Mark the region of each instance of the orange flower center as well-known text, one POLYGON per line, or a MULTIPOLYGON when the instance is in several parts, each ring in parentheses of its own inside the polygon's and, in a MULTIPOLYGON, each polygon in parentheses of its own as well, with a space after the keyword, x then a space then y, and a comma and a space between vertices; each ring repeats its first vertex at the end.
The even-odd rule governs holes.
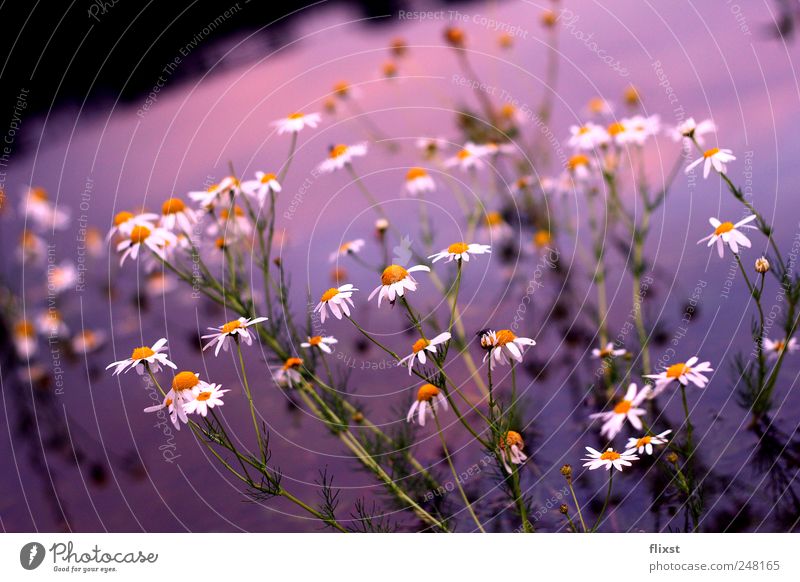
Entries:
POLYGON ((503 449, 506 446, 511 447, 516 446, 520 449, 524 448, 524 443, 522 437, 518 432, 514 431, 508 431, 506 434, 505 440, 500 442, 503 449))
POLYGON ((409 274, 407 270, 398 265, 391 265, 383 271, 381 278, 382 285, 390 285, 398 282, 406 278, 409 274))
POLYGON ((496 226, 503 223, 504 221, 501 214, 498 212, 494 211, 490 212, 486 215, 486 224, 489 226, 496 226))
POLYGON ((776 342, 775 341, 774 347, 775 351, 779 352, 784 350, 785 346, 785 342, 784 340, 780 340, 776 342))
POLYGON ((539 247, 545 246, 550 243, 551 239, 551 234, 547 231, 538 231, 534 236, 534 244, 539 247))
POLYGON ((712 148, 704 152, 703 157, 707 159, 711 157, 720 152, 720 148, 712 148))
POLYGON ((323 339, 322 336, 316 336, 309 338, 308 343, 313 346, 317 346, 321 344, 323 339))
POLYGON ((619 122, 614 123, 610 124, 607 131, 610 135, 614 136, 624 132, 626 128, 623 124, 619 122))
POLYGON ((673 364, 667 368, 666 372, 667 379, 668 378, 676 379, 685 374, 689 372, 692 369, 684 363, 677 364, 673 364))
POLYGON ((650 436, 645 436, 640 438, 639 438, 636 443, 636 448, 638 448, 646 445, 651 443, 652 437, 650 436))
POLYGON ((734 224, 731 222, 724 222, 715 229, 714 234, 718 236, 725 233, 732 231, 734 228, 734 224))
POLYGON ((430 401, 440 393, 439 389, 435 386, 431 384, 427 383, 419 387, 417 398, 418 401, 430 401))
POLYGON ((131 212, 123 211, 116 214, 113 221, 115 226, 119 226, 124 223, 133 218, 135 216, 131 212))
POLYGON ((334 159, 346 153, 348 149, 348 145, 340 144, 331 148, 329 154, 330 158, 334 159))
POLYGON ((448 248, 448 252, 455 254, 462 254, 468 251, 468 245, 463 242, 452 243, 448 248))
POLYGON ((262 184, 266 184, 274 180, 276 180, 276 175, 273 173, 266 173, 261 177, 260 181, 262 184))
POLYGON ((168 198, 162 205, 162 214, 164 215, 173 214, 181 212, 185 210, 185 206, 184 202, 180 199, 176 198, 168 198))
POLYGON ((597 97, 590 99, 588 104, 588 108, 594 113, 598 113, 604 110, 606 105, 604 99, 597 97))
POLYGON ((196 398, 197 400, 202 401, 206 401, 210 399, 212 395, 212 391, 204 391, 199 394, 196 398))
POLYGON ((322 294, 320 302, 325 302, 329 301, 339 294, 339 292, 337 288, 331 288, 322 294))
POLYGON ((30 189, 30 196, 36 200, 42 202, 48 201, 49 197, 45 189, 38 187, 30 189))
POLYGON ((172 389, 177 392, 188 390, 190 390, 199 384, 199 379, 193 372, 187 371, 182 371, 173 378, 172 385, 172 389))
MULTIPOLYGON (((244 212, 240 206, 234 204, 233 211, 234 217, 240 218, 244 216, 244 212)), ((221 210, 220 215, 223 220, 227 220, 230 215, 230 210, 226 208, 221 210)))
POLYGON ((516 108, 510 103, 505 103, 501 108, 501 115, 508 119, 513 117, 516 112, 516 108))
POLYGON ((130 236, 130 240, 135 244, 139 244, 143 242, 150 236, 151 232, 148 228, 140 225, 136 225, 131 231, 130 236))
POLYGON ((632 402, 627 400, 623 400, 616 404, 613 410, 615 414, 627 414, 632 406, 632 402))
POLYGON ((15 325, 15 331, 18 336, 30 337, 34 336, 34 326, 30 322, 26 320, 22 320, 15 325))
POLYGON ((513 342, 517 337, 511 330, 506 329, 496 332, 496 343, 497 347, 503 346, 510 342, 513 342))
POLYGON ((156 354, 151 348, 146 346, 142 346, 137 348, 132 351, 131 360, 141 360, 151 357, 156 354))
POLYGON ((285 362, 283 366, 283 370, 295 369, 302 365, 303 361, 302 359, 295 357, 289 357, 285 362))
POLYGON ((215 241, 215 247, 220 250, 224 249, 226 245, 225 240, 223 237, 218 237, 215 241))
POLYGON ((347 82, 342 81, 335 84, 334 89, 335 93, 340 96, 344 96, 348 93, 349 87, 347 82))
POLYGON ((460 160, 464 160, 472 156, 472 152, 466 149, 461 149, 457 154, 457 158, 460 160))
POLYGON ((588 157, 583 154, 577 154, 569 159, 568 164, 569 169, 573 170, 579 166, 583 166, 588 165, 589 161, 588 157))
POLYGON ((418 353, 427 347, 430 343, 427 339, 421 338, 414 343, 412 347, 413 353, 418 353))
POLYGON ((242 323, 238 320, 233 320, 228 322, 221 327, 221 333, 230 333, 233 331, 242 327, 242 323))
POLYGON ((293 113, 288 116, 288 119, 294 120, 303 118, 305 115, 305 114, 298 112, 294 113, 293 113))
POLYGON ((445 32, 445 38, 450 44, 455 45, 462 45, 465 39, 465 35, 464 31, 460 28, 454 27, 448 27, 445 32))
POLYGON ((428 174, 426 170, 420 167, 413 167, 408 170, 406 177, 406 180, 409 181, 427 176, 428 174))
POLYGON ((613 461, 618 459, 622 456, 620 454, 614 451, 609 449, 609 450, 605 451, 600 457, 601 460, 613 461))

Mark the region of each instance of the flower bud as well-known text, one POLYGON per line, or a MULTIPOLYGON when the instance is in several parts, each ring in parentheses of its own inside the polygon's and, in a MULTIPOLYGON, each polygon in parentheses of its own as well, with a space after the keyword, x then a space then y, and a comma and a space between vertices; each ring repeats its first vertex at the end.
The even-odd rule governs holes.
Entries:
POLYGON ((571 479, 572 475, 572 470, 571 465, 567 464, 564 464, 560 470, 561 474, 567 479, 571 479))
POLYGON ((559 508, 559 510, 562 514, 567 515, 568 513, 568 506, 565 504, 561 504, 559 508))
POLYGON ((770 264, 766 257, 763 256, 755 260, 755 269, 757 273, 764 274, 768 272, 770 268, 770 264))
POLYGON ((675 452, 671 452, 666 455, 666 460, 671 463, 673 463, 673 464, 678 462, 678 456, 675 452))

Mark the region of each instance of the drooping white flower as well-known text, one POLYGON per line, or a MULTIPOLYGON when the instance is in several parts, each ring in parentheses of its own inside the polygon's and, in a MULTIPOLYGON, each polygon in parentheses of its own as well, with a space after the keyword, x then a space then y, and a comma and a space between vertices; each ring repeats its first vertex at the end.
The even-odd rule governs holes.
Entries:
POLYGON ((755 229, 756 227, 748 224, 758 217, 755 215, 751 215, 736 223, 728 222, 723 222, 713 217, 709 219, 709 223, 715 228, 714 232, 710 235, 699 240, 698 244, 708 241, 707 247, 710 247, 716 243, 718 252, 720 258, 724 257, 724 244, 728 244, 733 252, 738 254, 740 246, 747 248, 751 248, 751 241, 739 229, 745 228, 750 229, 755 229))
POLYGON ((119 361, 113 362, 106 367, 106 370, 114 368, 113 375, 117 375, 134 368, 138 374, 142 375, 148 367, 154 374, 160 370, 162 365, 175 369, 178 367, 169 360, 167 354, 161 352, 167 349, 167 338, 162 338, 150 347, 146 346, 137 347, 133 350, 130 357, 119 361))
POLYGON ((198 222, 199 218, 195 209, 189 207, 179 198, 175 197, 171 197, 162 204, 162 212, 160 221, 160 225, 164 228, 171 231, 176 230, 188 233, 192 231, 194 225, 198 222))
POLYGON ((278 134, 293 133, 297 133, 306 127, 316 128, 321 121, 321 116, 317 113, 307 113, 295 112, 284 118, 272 122, 272 125, 277 127, 278 134))
POLYGON ((268 173, 256 171, 256 179, 246 181, 242 183, 242 191, 249 196, 256 198, 259 207, 263 206, 270 192, 275 193, 281 192, 282 187, 274 173, 268 173))
POLYGON ((318 165, 318 170, 325 173, 329 173, 343 168, 355 158, 365 156, 367 152, 367 144, 362 142, 357 144, 351 145, 339 144, 332 147, 330 149, 328 158, 318 165))
POLYGON ((327 310, 330 309, 331 313, 338 319, 342 319, 343 314, 349 317, 350 313, 349 306, 355 306, 351 298, 354 291, 359 291, 351 284, 346 284, 336 288, 329 288, 321 297, 319 302, 315 307, 314 312, 320 312, 320 323, 324 323, 327 317, 327 310))
POLYGON ((603 423, 600 434, 612 440, 621 430, 626 420, 637 430, 641 430, 643 425, 639 417, 645 415, 646 411, 638 406, 650 394, 650 388, 646 386, 639 392, 636 383, 631 383, 623 399, 616 403, 612 410, 589 415, 591 419, 601 419, 603 423))
POLYGON ((247 328, 251 326, 267 320, 269 318, 263 317, 258 317, 251 319, 243 317, 239 317, 224 324, 218 327, 208 327, 214 333, 201 336, 201 339, 211 339, 203 348, 204 351, 210 347, 216 345, 215 352, 215 356, 218 356, 221 349, 227 352, 229 342, 233 341, 240 340, 248 345, 252 345, 252 336, 247 328))
POLYGON ((712 168, 719 173, 725 173, 727 168, 726 164, 731 161, 737 160, 730 149, 721 149, 716 147, 705 151, 702 156, 688 165, 685 171, 687 174, 700 164, 704 164, 703 169, 703 177, 707 178, 712 168))
POLYGON ((398 265, 389 265, 383 272, 381 276, 381 285, 375 288, 368 298, 369 302, 377 293, 378 297, 378 307, 380 307, 382 301, 385 297, 389 302, 393 303, 397 297, 403 297, 407 291, 416 291, 418 283, 410 273, 421 271, 430 272, 430 268, 424 265, 417 265, 407 269, 398 265))
POLYGON ((343 243, 335 252, 333 252, 329 257, 329 262, 335 262, 340 257, 353 254, 358 254, 365 245, 364 239, 357 239, 343 243))
POLYGON ((507 431, 505 438, 500 440, 499 445, 500 456, 506 471, 510 474, 513 472, 512 468, 509 464, 522 465, 528 457, 522 452, 524 447, 524 442, 520 434, 514 431, 507 431))
POLYGON ((301 347, 309 349, 312 348, 316 348, 328 354, 334 353, 330 346, 339 342, 334 336, 314 336, 308 338, 307 342, 302 342, 301 347))
POLYGON ((421 365, 425 365, 427 361, 426 351, 436 355, 437 351, 436 346, 445 343, 451 339, 451 334, 448 332, 444 332, 429 340, 424 338, 418 339, 412 346, 412 353, 400 360, 397 365, 407 365, 409 370, 409 375, 411 375, 415 360, 418 359, 421 365))
POLYGON ((134 260, 138 260, 140 250, 143 245, 149 249, 157 256, 163 260, 166 260, 166 254, 168 245, 177 245, 177 238, 174 234, 163 228, 154 228, 152 229, 142 225, 136 225, 131 230, 127 237, 117 245, 117 251, 122 253, 119 265, 123 265, 126 259, 130 257, 134 260))
POLYGON ((416 414, 417 421, 421 426, 425 426, 426 418, 428 414, 432 415, 434 410, 439 406, 448 411, 448 404, 446 398, 436 386, 426 383, 419 388, 416 399, 410 407, 406 418, 407 422, 412 422, 416 414))
POLYGON ((436 190, 436 185, 433 179, 425 169, 420 167, 412 167, 407 172, 405 180, 405 189, 408 194, 412 196, 417 196, 422 193, 433 192, 436 190))
POLYGON ((671 133, 673 139, 677 142, 687 139, 694 139, 699 145, 703 145, 705 141, 703 135, 716 132, 716 125, 712 120, 708 119, 697 123, 693 117, 689 117, 673 129, 671 133))
POLYGON ((536 342, 530 338, 516 336, 511 330, 505 329, 497 331, 487 331, 481 338, 481 345, 488 351, 484 358, 484 362, 490 358, 490 365, 493 369, 499 364, 503 365, 508 364, 513 360, 519 363, 523 362, 523 352, 525 347, 531 347, 536 345, 536 342))

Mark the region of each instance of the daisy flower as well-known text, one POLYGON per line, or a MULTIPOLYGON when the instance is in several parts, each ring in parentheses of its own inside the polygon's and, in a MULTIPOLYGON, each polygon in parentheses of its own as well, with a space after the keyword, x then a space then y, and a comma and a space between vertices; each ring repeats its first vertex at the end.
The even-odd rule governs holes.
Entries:
POLYGON ((623 120, 623 123, 629 128, 630 140, 637 145, 643 145, 648 138, 655 136, 659 133, 661 126, 660 117, 656 115, 646 117, 637 115, 631 118, 623 120))
POLYGON ((35 319, 35 324, 39 333, 46 336, 53 337, 65 337, 69 334, 69 330, 60 313, 57 309, 51 307, 39 313, 35 319))
POLYGON ((534 182, 534 178, 530 175, 520 176, 511 186, 510 189, 511 193, 517 195, 529 190, 533 188, 534 182))
POLYGON ((162 204, 162 212, 160 221, 160 225, 164 228, 171 231, 177 229, 186 232, 191 232, 194 224, 198 223, 198 218, 194 209, 188 208, 180 198, 171 197, 162 204))
POLYGON ((106 333, 101 330, 89 330, 85 329, 76 334, 70 341, 71 349, 77 354, 89 354, 101 348, 106 343, 106 333))
POLYGON ((154 271, 148 274, 146 279, 145 288, 148 294, 155 297, 164 295, 174 290, 178 287, 178 283, 176 279, 167 273, 160 271, 154 271))
POLYGON ((162 228, 149 228, 147 226, 139 225, 133 227, 127 237, 117 245, 117 251, 123 253, 120 262, 121 267, 129 256, 134 260, 138 259, 140 248, 144 245, 160 258, 166 261, 166 256, 165 252, 168 245, 177 245, 177 240, 176 236, 167 230, 162 228))
POLYGON ((716 243, 718 252, 720 258, 724 257, 724 244, 728 244, 732 252, 738 254, 740 245, 746 248, 751 248, 751 241, 741 232, 737 229, 743 228, 754 229, 757 227, 748 224, 758 217, 755 215, 751 215, 735 223, 729 222, 722 222, 713 217, 709 219, 709 223, 715 228, 714 232, 710 235, 698 241, 698 244, 708 241, 707 247, 710 247, 716 243))
POLYGON ((73 263, 69 261, 63 261, 59 266, 51 266, 47 271, 48 289, 56 294, 58 294, 74 286, 79 279, 79 275, 77 269, 73 263))
POLYGON ((133 350, 129 358, 114 362, 108 365, 106 369, 114 368, 113 375, 118 375, 131 369, 135 369, 138 374, 142 375, 148 367, 153 374, 160 371, 162 365, 175 369, 177 369, 176 365, 168 359, 167 354, 161 352, 167 348, 167 338, 160 338, 152 347, 144 346, 138 347, 133 350))
POLYGON ((512 104, 507 102, 502 105, 499 112, 500 118, 513 126, 525 124, 528 120, 528 116, 521 110, 512 104))
POLYGON ((505 329, 497 331, 489 331, 481 337, 481 345, 489 349, 484 358, 484 362, 490 358, 490 365, 492 369, 498 364, 504 365, 510 363, 512 359, 517 362, 521 363, 523 359, 523 351, 526 346, 535 346, 536 342, 532 339, 524 337, 518 337, 511 330, 505 329))
POLYGON ((192 200, 198 203, 204 208, 210 208, 214 206, 221 197, 225 194, 235 197, 241 191, 241 183, 236 177, 228 176, 218 183, 208 186, 206 190, 196 191, 190 191, 187 196, 192 200))
POLYGON ((25 229, 21 237, 19 245, 17 249, 16 255, 19 260, 26 263, 42 261, 47 251, 47 245, 43 239, 30 230, 25 229))
POLYGON ((38 187, 29 187, 20 204, 20 209, 25 216, 33 221, 36 225, 42 229, 53 229, 62 230, 68 226, 70 215, 67 211, 58 209, 50 200, 47 192, 44 188, 38 187))
POLYGON ((437 406, 441 405, 446 410, 448 410, 448 404, 446 398, 436 386, 426 383, 419 388, 416 399, 410 407, 406 418, 407 422, 412 422, 416 412, 418 422, 421 426, 425 426, 426 417, 429 410, 432 415, 437 406))
POLYGON ((587 104, 586 109, 590 115, 610 115, 613 113, 613 109, 607 100, 600 97, 593 97, 587 104))
POLYGON ((378 308, 385 297, 390 303, 394 303, 397 297, 403 297, 406 291, 416 291, 418 283, 410 273, 421 271, 430 272, 430 268, 423 265, 417 265, 408 269, 398 265, 389 265, 383 272, 381 276, 381 285, 375 288, 368 298, 368 301, 378 294, 378 308))
POLYGON ((266 173, 259 171, 255 173, 256 179, 243 182, 242 187, 243 192, 258 200, 259 207, 263 205, 269 192, 277 193, 281 192, 282 188, 274 173, 266 173))
POLYGON ((567 168, 574 177, 579 180, 587 180, 591 175, 591 160, 586 154, 576 154, 569 159, 567 163, 567 168))
POLYGON ((576 150, 591 151, 601 145, 607 144, 610 139, 608 132, 601 126, 592 122, 589 122, 581 126, 574 125, 570 127, 570 131, 571 135, 568 141, 568 145, 576 150))
POLYGON ((361 157, 366 155, 367 151, 367 144, 364 142, 348 146, 343 144, 336 145, 330 148, 329 157, 318 165, 319 172, 329 173, 343 168, 350 163, 356 157, 361 157))
POLYGON ((248 345, 252 345, 252 337, 247 328, 251 326, 267 320, 269 318, 263 317, 258 317, 251 319, 243 317, 239 317, 238 319, 232 320, 218 327, 207 328, 215 333, 204 335, 200 339, 211 339, 203 348, 203 351, 216 344, 215 352, 215 356, 218 356, 221 349, 228 352, 228 345, 230 341, 242 341, 248 345))
POLYGON ((703 135, 716 132, 717 127, 713 121, 709 119, 697 123, 693 117, 689 117, 673 129, 671 133, 673 139, 677 142, 687 138, 695 140, 699 145, 703 145, 704 141, 703 135))
POLYGON ((770 360, 777 360, 782 352, 786 351, 787 354, 791 354, 797 351, 800 347, 797 342, 796 338, 790 338, 788 342, 784 339, 774 340, 774 341, 768 338, 764 338, 764 349, 768 354, 770 360))
POLYGON ((184 404, 184 411, 188 414, 192 414, 197 413, 204 417, 207 416, 208 410, 224 404, 222 397, 228 390, 222 390, 220 384, 206 384, 204 387, 200 388, 193 400, 190 400, 184 404))
POLYGON ((606 436, 609 440, 614 438, 621 430, 626 420, 630 422, 635 429, 641 430, 643 425, 639 417, 647 413, 645 410, 637 407, 650 393, 650 388, 646 386, 639 392, 636 383, 631 383, 623 399, 616 404, 612 410, 589 415, 591 419, 601 419, 603 423, 601 430, 601 435, 606 436))
POLYGON ((524 447, 524 442, 520 434, 514 431, 508 431, 503 439, 500 440, 499 445, 500 455, 505 469, 510 475, 513 471, 509 463, 519 465, 523 464, 527 457, 522 451, 524 447))
POLYGON ((470 259, 470 255, 477 255, 491 253, 491 248, 489 245, 477 244, 478 243, 467 244, 463 242, 457 242, 448 246, 448 248, 428 257, 434 263, 439 260, 447 258, 447 262, 451 262, 454 260, 468 262, 470 259))
POLYGON ((650 375, 644 376, 655 380, 655 388, 649 398, 652 398, 660 394, 670 384, 674 381, 678 381, 682 386, 687 386, 690 382, 699 388, 704 388, 708 382, 708 378, 703 374, 713 371, 708 361, 698 364, 699 357, 695 356, 683 363, 672 364, 659 374, 650 375))
POLYGON ((281 386, 293 387, 297 383, 302 382, 302 376, 300 369, 303 364, 303 359, 295 357, 290 357, 280 366, 274 369, 274 380, 281 386))
POLYGON ((405 182, 405 188, 408 194, 412 196, 417 196, 422 193, 435 191, 436 187, 434 180, 424 168, 418 167, 412 167, 407 171, 405 182))
POLYGON ((614 349, 614 342, 608 342, 604 347, 600 349, 596 348, 592 350, 592 357, 600 359, 613 358, 625 355, 626 351, 624 348, 618 349, 614 349))
POLYGON ((225 207, 220 210, 218 221, 209 228, 209 234, 218 235, 224 232, 229 239, 232 237, 237 238, 242 236, 247 237, 252 234, 253 228, 250 219, 240 205, 234 205, 231 207, 225 207))
POLYGON ((501 154, 512 154, 517 151, 517 147, 513 144, 509 143, 499 143, 490 141, 478 147, 482 147, 487 155, 497 156, 501 154))
POLYGON ((333 350, 330 346, 339 342, 334 336, 314 336, 312 337, 308 337, 308 341, 301 343, 301 347, 309 349, 315 347, 327 354, 333 353, 333 350))
POLYGON ((588 456, 581 460, 588 461, 582 466, 587 467, 591 470, 602 468, 609 470, 613 467, 621 472, 625 466, 632 466, 631 462, 640 459, 632 450, 626 450, 621 453, 615 452, 612 448, 608 448, 604 453, 587 446, 588 456))
POLYGON ((632 437, 628 439, 627 449, 632 451, 635 450, 641 455, 645 453, 648 455, 653 455, 654 447, 665 444, 669 441, 665 437, 673 431, 667 430, 657 435, 646 435, 639 438, 632 437))
POLYGON ((272 122, 272 125, 278 128, 277 131, 279 135, 287 133, 297 133, 306 127, 315 129, 321 121, 321 116, 317 113, 310 113, 306 114, 299 112, 295 112, 284 118, 272 122))
POLYGON ((199 374, 189 371, 181 371, 175 375, 172 381, 171 389, 166 395, 162 404, 149 407, 144 409, 144 412, 155 412, 164 408, 168 409, 171 420, 176 429, 180 431, 180 425, 179 420, 184 423, 188 423, 186 404, 192 401, 201 390, 206 391, 210 389, 211 385, 199 379, 199 374))
POLYGON ((24 359, 28 359, 34 355, 37 351, 36 332, 34 324, 27 320, 23 319, 16 322, 12 330, 13 341, 17 354, 24 359))
POLYGON ((736 160, 736 156, 732 155, 732 150, 728 149, 721 149, 716 147, 705 151, 702 157, 696 160, 687 166, 685 173, 690 173, 693 169, 703 163, 703 177, 707 178, 712 167, 717 172, 722 173, 726 173, 726 163, 736 160))
POLYGON ((457 167, 462 170, 480 169, 484 167, 484 163, 482 159, 488 152, 485 147, 476 145, 472 142, 467 142, 462 149, 458 151, 456 155, 450 158, 445 161, 445 167, 450 168, 457 167))
POLYGON ((106 241, 110 241, 117 233, 124 235, 129 235, 133 228, 137 226, 143 226, 152 230, 156 227, 159 216, 154 213, 144 213, 136 214, 126 211, 122 211, 114 215, 112 227, 107 234, 106 241))
POLYGON ((421 365, 425 365, 427 361, 426 351, 435 355, 437 352, 436 346, 445 343, 451 339, 451 334, 448 332, 444 332, 429 340, 422 338, 418 339, 412 346, 412 353, 398 361, 398 365, 408 364, 409 375, 411 375, 415 360, 418 358, 421 365))
POLYGON ((351 254, 358 254, 365 245, 364 239, 357 239, 343 243, 334 253, 329 256, 329 262, 335 262, 340 257, 351 254))
POLYGON ((327 317, 327 311, 329 308, 334 317, 341 320, 343 315, 350 317, 350 311, 349 306, 355 306, 351 298, 354 291, 359 291, 351 284, 346 284, 336 288, 331 288, 324 292, 313 312, 320 312, 320 322, 324 323, 327 317))

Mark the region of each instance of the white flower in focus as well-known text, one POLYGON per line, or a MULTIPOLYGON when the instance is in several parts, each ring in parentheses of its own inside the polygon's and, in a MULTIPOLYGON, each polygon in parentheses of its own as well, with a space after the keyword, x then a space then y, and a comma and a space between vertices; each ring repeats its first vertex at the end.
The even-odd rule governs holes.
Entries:
POLYGON ((639 392, 636 383, 631 383, 623 399, 617 403, 611 411, 596 413, 590 415, 590 419, 601 419, 603 423, 601 430, 601 435, 606 437, 610 440, 614 438, 621 430, 626 420, 637 430, 641 430, 643 425, 639 417, 645 415, 646 411, 638 406, 650 394, 650 388, 646 386, 639 392))
POLYGON ((184 411, 188 414, 192 414, 197 413, 204 417, 207 416, 208 410, 224 404, 222 396, 230 390, 222 390, 220 384, 207 384, 198 389, 195 397, 184 404, 184 411))
POLYGON ((403 297, 406 291, 416 291, 418 283, 410 273, 421 271, 430 272, 430 268, 423 265, 417 265, 408 269, 398 265, 391 265, 383 271, 381 278, 381 285, 375 288, 368 298, 369 302, 377 293, 378 297, 378 307, 380 307, 382 301, 385 297, 390 303, 394 303, 397 297, 403 297))
POLYGON ((172 422, 176 429, 180 431, 180 422, 188 423, 186 404, 192 401, 201 390, 207 391, 211 389, 211 385, 206 382, 199 379, 199 374, 189 371, 181 371, 174 376, 171 389, 165 396, 164 400, 161 404, 145 408, 144 412, 149 413, 158 411, 167 408, 172 422))
POLYGON ((470 260, 470 255, 477 255, 491 253, 491 248, 489 245, 477 244, 478 243, 467 244, 463 242, 457 242, 448 246, 448 248, 428 257, 433 263, 446 258, 448 263, 454 261, 452 260, 467 262, 470 260))
POLYGON ((697 364, 699 358, 695 356, 683 363, 672 364, 659 374, 647 375, 646 378, 650 378, 655 380, 655 388, 648 398, 653 398, 662 393, 664 389, 674 381, 678 381, 682 386, 687 386, 690 382, 699 388, 704 388, 708 382, 708 378, 703 374, 713 371, 708 361, 697 364))
POLYGON ((426 418, 428 411, 432 415, 434 410, 439 406, 441 406, 448 411, 448 404, 446 398, 436 386, 426 383, 419 388, 417 397, 409 409, 408 413, 406 418, 407 422, 412 422, 416 414, 417 421, 421 426, 425 426, 426 418))
POLYGON ((133 227, 129 235, 117 245, 117 251, 122 252, 122 256, 120 260, 121 267, 129 256, 134 260, 138 259, 141 247, 143 245, 150 249, 156 255, 163 260, 166 260, 166 251, 169 244, 175 245, 177 242, 175 235, 163 228, 155 228, 151 229, 145 226, 138 225, 133 227))
POLYGON ((527 457, 522 451, 524 447, 524 442, 520 434, 514 431, 508 431, 503 439, 499 443, 500 456, 502 460, 504 468, 510 474, 514 473, 509 463, 517 465, 523 464, 527 457))
POLYGON ((363 142, 349 146, 342 144, 336 145, 330 148, 329 154, 328 158, 318 165, 318 170, 325 173, 329 173, 343 168, 350 163, 356 157, 361 157, 366 155, 367 151, 367 144, 363 142))
POLYGON ((282 188, 274 173, 266 173, 260 171, 256 172, 256 179, 242 182, 242 191, 249 196, 256 198, 259 207, 263 206, 269 193, 280 193, 282 188))
POLYGON ((354 239, 356 240, 349 241, 342 244, 337 251, 333 252, 329 257, 329 262, 335 262, 340 257, 353 254, 357 254, 361 251, 365 244, 364 239, 354 239))
POLYGON ((703 153, 703 156, 688 165, 685 171, 686 174, 690 173, 694 168, 703 163, 703 177, 707 178, 712 168, 719 173, 725 173, 727 168, 726 164, 731 161, 737 160, 730 149, 711 148, 703 153))
POLYGON ((142 346, 134 349, 130 357, 119 361, 113 362, 106 367, 106 370, 114 368, 113 375, 118 375, 131 369, 135 369, 138 374, 143 375, 147 366, 153 374, 161 370, 161 366, 166 366, 174 369, 178 369, 176 365, 168 359, 167 354, 161 352, 167 348, 167 338, 160 338, 152 347, 142 346))
POLYGON ((334 353, 330 346, 339 342, 334 336, 314 336, 312 337, 308 337, 308 342, 301 342, 301 347, 308 349, 312 348, 316 348, 327 354, 334 353))
POLYGON ((329 308, 334 317, 341 320, 343 315, 350 317, 350 311, 349 306, 355 306, 351 298, 354 291, 359 291, 351 284, 346 284, 336 288, 331 288, 324 292, 314 310, 320 313, 320 322, 324 323, 327 317, 327 311, 329 308))
POLYGON ((638 438, 632 437, 628 439, 627 449, 631 450, 635 450, 641 455, 643 454, 652 455, 654 450, 654 446, 659 446, 667 443, 669 441, 665 437, 673 431, 667 430, 657 435, 646 435, 638 438))
POLYGON ((321 121, 321 116, 317 113, 310 113, 306 114, 298 112, 295 112, 284 118, 272 122, 272 125, 276 127, 279 135, 287 133, 297 133, 306 127, 316 128, 321 121))
POLYGON ((417 196, 422 193, 433 192, 436 190, 436 184, 428 172, 424 168, 418 167, 412 167, 407 171, 405 182, 405 188, 408 194, 412 196, 417 196))
POLYGON ((632 461, 638 460, 639 456, 635 455, 633 450, 627 450, 621 453, 615 452, 611 447, 602 453, 588 446, 584 448, 589 452, 589 456, 581 460, 588 461, 582 466, 587 467, 591 470, 602 468, 609 470, 613 467, 619 471, 622 471, 624 467, 632 465, 632 461))
POLYGON ((121 211, 114 216, 112 227, 107 234, 106 241, 110 241, 117 233, 127 237, 135 226, 142 226, 152 230, 156 227, 159 217, 156 213, 144 213, 136 214, 126 211, 121 211))
POLYGON ((219 355, 220 350, 228 351, 228 345, 230 341, 242 341, 248 345, 252 345, 252 336, 247 328, 251 326, 267 320, 267 317, 259 317, 251 319, 243 317, 239 317, 238 319, 232 320, 218 327, 208 327, 214 333, 201 336, 201 339, 208 339, 212 340, 202 347, 203 351, 216 344, 215 352, 215 356, 219 355))
POLYGON ((426 351, 435 355, 437 352, 436 346, 445 343, 451 339, 451 334, 448 332, 444 332, 429 340, 422 338, 418 339, 413 345, 411 354, 399 360, 398 365, 403 365, 407 364, 409 371, 409 375, 411 375, 415 360, 418 358, 421 365, 425 365, 427 361, 426 351))
POLYGON ((530 338, 516 336, 511 330, 505 329, 497 331, 489 331, 481 337, 481 345, 488 351, 484 358, 484 362, 490 358, 490 365, 492 369, 498 364, 504 365, 511 363, 511 360, 521 363, 523 359, 523 352, 525 347, 531 347, 536 345, 536 342, 530 338))
POLYGON ((753 229, 757 228, 748 224, 758 217, 755 215, 751 215, 736 223, 728 222, 722 222, 713 217, 709 219, 709 223, 715 228, 714 232, 710 235, 698 241, 698 244, 708 241, 707 247, 710 247, 716 243, 718 252, 720 258, 724 257, 724 244, 728 244, 732 252, 738 254, 740 245, 746 248, 751 248, 751 241, 741 232, 737 229, 744 228, 753 229))
POLYGON ((784 339, 774 340, 774 341, 768 338, 764 338, 764 349, 767 353, 770 360, 777 360, 784 351, 788 354, 792 354, 800 349, 800 347, 796 338, 792 338, 787 341, 784 339))

